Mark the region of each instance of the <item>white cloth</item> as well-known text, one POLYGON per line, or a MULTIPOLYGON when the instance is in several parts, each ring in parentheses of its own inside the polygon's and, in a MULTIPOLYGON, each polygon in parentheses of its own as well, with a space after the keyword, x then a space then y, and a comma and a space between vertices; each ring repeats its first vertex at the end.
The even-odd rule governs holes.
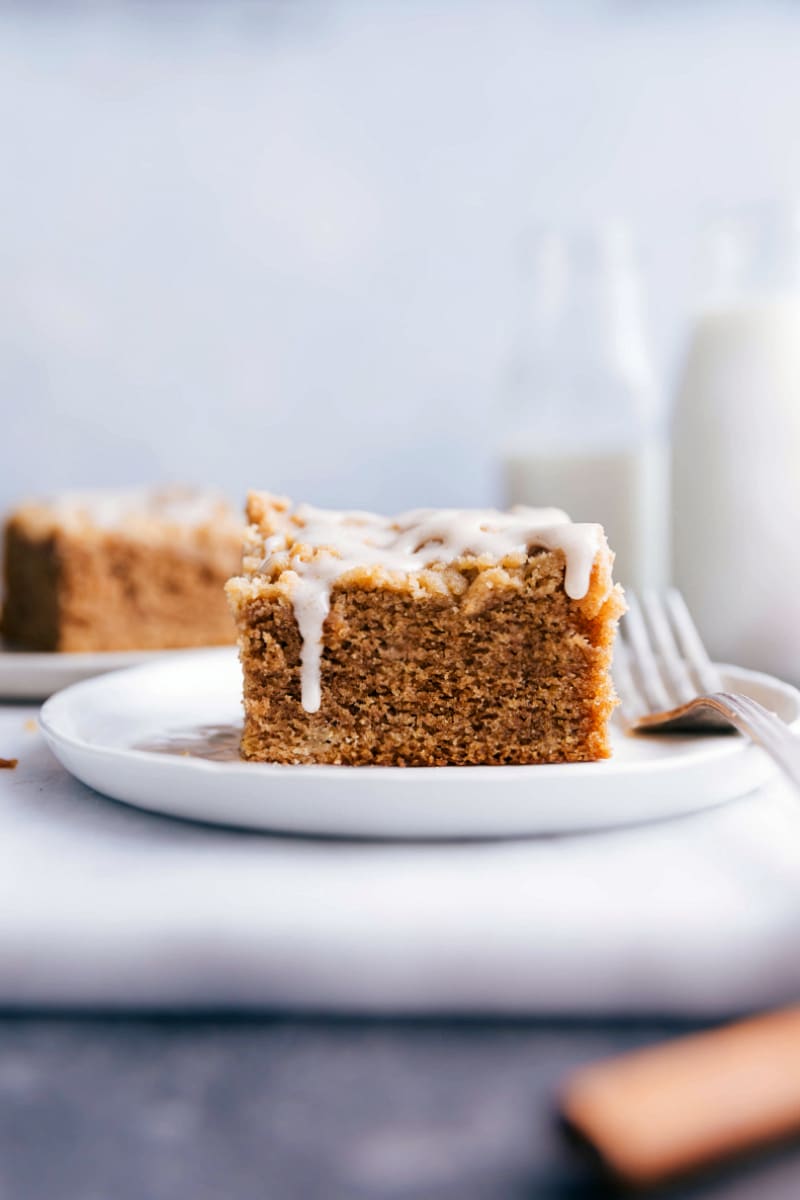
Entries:
POLYGON ((361 844, 231 832, 151 816, 100 797, 70 777, 50 754, 38 732, 27 728, 35 708, 0 706, 0 756, 20 758, 18 769, 0 772, 0 1005, 193 1008, 236 1007, 381 1013, 618 1014, 721 1014, 800 996, 800 800, 782 784, 710 812, 662 824, 574 837, 481 844, 361 844))

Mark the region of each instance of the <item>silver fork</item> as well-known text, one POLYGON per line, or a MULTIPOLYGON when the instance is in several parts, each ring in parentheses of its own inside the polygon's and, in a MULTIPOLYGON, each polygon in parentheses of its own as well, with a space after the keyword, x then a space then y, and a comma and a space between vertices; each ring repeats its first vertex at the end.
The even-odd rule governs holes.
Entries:
POLYGON ((707 654, 681 593, 671 588, 663 597, 648 591, 640 598, 626 590, 628 612, 622 620, 614 658, 614 678, 620 701, 620 711, 629 731, 652 734, 666 732, 731 733, 738 729, 764 748, 800 789, 800 741, 780 718, 747 695, 725 691, 719 673, 707 654))

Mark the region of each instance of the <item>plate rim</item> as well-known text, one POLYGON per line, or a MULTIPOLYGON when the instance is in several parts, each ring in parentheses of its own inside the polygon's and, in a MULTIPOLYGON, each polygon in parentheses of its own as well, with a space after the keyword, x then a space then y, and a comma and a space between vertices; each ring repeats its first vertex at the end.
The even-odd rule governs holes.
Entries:
MULTIPOLYGON (((23 669, 28 666, 48 670, 63 666, 65 670, 81 668, 112 661, 119 661, 120 665, 104 673, 108 674, 149 665, 153 660, 160 660, 172 655, 180 656, 197 652, 236 649, 233 643, 210 646, 153 648, 95 651, 41 651, 9 648, 0 635, 0 674, 4 665, 10 668, 23 669)), ((89 682, 97 675, 65 686, 76 686, 80 683, 89 682)))
MULTIPOLYGON (((58 729, 58 709, 78 691, 111 685, 116 678, 168 666, 166 659, 143 662, 72 683, 49 697, 41 706, 38 716, 39 724, 47 741, 65 746, 72 750, 104 757, 111 760, 153 762, 170 771, 200 770, 207 773, 224 775, 231 771, 252 774, 256 771, 263 775, 303 775, 317 777, 331 772, 336 778, 380 777, 383 781, 398 778, 409 779, 409 771, 417 778, 442 778, 443 773, 493 774, 496 778, 509 778, 534 770, 542 778, 556 774, 563 776, 569 768, 575 775, 607 775, 610 769, 616 774, 635 775, 685 770, 685 756, 679 754, 656 762, 648 760, 621 762, 612 758, 586 762, 425 766, 411 766, 315 764, 285 764, 237 760, 215 761, 196 756, 174 755, 122 746, 102 746, 58 729)), ((716 663, 722 674, 733 673, 778 690, 794 703, 796 716, 786 726, 800 734, 800 688, 767 673, 724 663, 716 663)), ((719 745, 719 757, 726 757, 730 747, 736 746, 743 754, 754 747, 749 740, 715 738, 706 737, 707 749, 711 750, 715 742, 719 745)), ((195 657, 231 655, 236 648, 224 646, 184 650, 195 657)))

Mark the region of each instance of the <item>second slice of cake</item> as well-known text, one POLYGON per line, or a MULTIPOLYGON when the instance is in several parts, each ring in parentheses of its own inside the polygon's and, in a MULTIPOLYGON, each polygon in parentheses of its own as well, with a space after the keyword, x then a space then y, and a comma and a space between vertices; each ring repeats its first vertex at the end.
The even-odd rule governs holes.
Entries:
POLYGON ((158 489, 103 490, 68 494, 19 506, 5 522, 3 635, 19 648, 43 651, 90 652, 175 648, 232 643, 235 633, 223 588, 240 561, 241 523, 225 500, 214 493, 176 486, 158 489))
POLYGON ((611 581, 612 557, 600 525, 574 525, 559 510, 420 510, 389 519, 362 512, 330 512, 253 492, 248 501, 249 528, 242 575, 228 582, 228 595, 237 621, 244 678, 245 724, 241 752, 246 759, 284 763, 415 765, 514 764, 595 760, 610 755, 608 724, 615 702, 609 667, 616 622, 624 608, 621 592, 611 581))

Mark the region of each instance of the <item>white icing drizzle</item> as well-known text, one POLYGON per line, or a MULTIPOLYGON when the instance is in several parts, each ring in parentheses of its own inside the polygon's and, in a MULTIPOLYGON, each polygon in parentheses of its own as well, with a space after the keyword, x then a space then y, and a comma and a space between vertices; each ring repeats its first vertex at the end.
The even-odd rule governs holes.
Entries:
POLYGON ((373 566, 405 574, 418 573, 437 564, 447 564, 466 558, 517 565, 523 563, 532 547, 563 551, 566 557, 565 590, 571 599, 581 599, 588 592, 593 564, 604 538, 601 525, 572 523, 563 510, 514 507, 508 512, 493 510, 418 509, 390 519, 369 513, 322 510, 305 504, 289 514, 275 514, 280 529, 264 541, 265 558, 260 570, 269 573, 285 571, 291 576, 292 603, 302 641, 301 662, 301 698, 303 707, 309 714, 319 710, 321 702, 320 676, 323 627, 330 608, 330 595, 334 583, 352 570, 373 566))
POLYGON ((293 586, 292 597, 294 612, 301 638, 301 696, 303 708, 310 713, 318 711, 321 705, 321 673, 322 633, 325 620, 330 610, 330 586, 320 585, 320 580, 297 576, 293 586))
POLYGON ((191 527, 203 525, 221 514, 231 511, 227 499, 217 492, 174 485, 154 488, 100 489, 90 491, 61 493, 50 501, 50 508, 61 521, 73 523, 88 523, 97 528, 116 529, 132 521, 162 521, 176 526, 191 527))

